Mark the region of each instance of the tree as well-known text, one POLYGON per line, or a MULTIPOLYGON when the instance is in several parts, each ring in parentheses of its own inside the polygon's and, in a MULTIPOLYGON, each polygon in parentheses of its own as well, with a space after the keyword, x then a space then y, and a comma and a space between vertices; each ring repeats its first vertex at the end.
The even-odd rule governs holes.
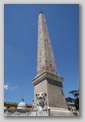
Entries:
POLYGON ((65 99, 67 100, 65 101, 70 102, 74 102, 74 99, 70 97, 69 97, 65 99))
POLYGON ((76 109, 79 110, 79 89, 77 90, 73 90, 68 93, 72 94, 74 97, 74 101, 76 109))

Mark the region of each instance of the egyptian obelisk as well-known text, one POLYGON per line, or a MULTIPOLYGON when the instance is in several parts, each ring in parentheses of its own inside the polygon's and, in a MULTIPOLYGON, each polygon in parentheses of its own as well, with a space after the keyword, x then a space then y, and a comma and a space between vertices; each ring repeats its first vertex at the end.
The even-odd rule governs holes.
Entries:
POLYGON ((41 10, 38 17, 38 43, 37 60, 37 74, 33 81, 32 81, 34 85, 34 100, 35 98, 37 93, 42 92, 43 92, 47 94, 47 105, 50 109, 50 112, 51 116, 62 116, 67 112, 69 115, 69 111, 67 109, 66 101, 64 95, 62 82, 63 80, 63 78, 57 74, 57 72, 54 56, 52 48, 52 44, 51 43, 49 34, 46 21, 44 14, 41 10))

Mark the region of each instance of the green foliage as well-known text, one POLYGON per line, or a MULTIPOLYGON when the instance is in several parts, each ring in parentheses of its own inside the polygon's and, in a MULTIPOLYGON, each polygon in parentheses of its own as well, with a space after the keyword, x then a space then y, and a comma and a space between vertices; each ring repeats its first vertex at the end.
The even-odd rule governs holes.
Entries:
POLYGON ((73 90, 69 92, 69 93, 73 95, 75 99, 76 98, 79 97, 79 89, 77 90, 73 90))
POLYGON ((79 110, 79 98, 76 98, 74 101, 76 109, 79 110))
POLYGON ((74 102, 74 99, 70 97, 69 97, 65 99, 67 100, 65 101, 70 102, 74 102))
POLYGON ((68 93, 72 94, 74 97, 74 101, 76 109, 79 110, 79 89, 77 90, 73 90, 68 93))

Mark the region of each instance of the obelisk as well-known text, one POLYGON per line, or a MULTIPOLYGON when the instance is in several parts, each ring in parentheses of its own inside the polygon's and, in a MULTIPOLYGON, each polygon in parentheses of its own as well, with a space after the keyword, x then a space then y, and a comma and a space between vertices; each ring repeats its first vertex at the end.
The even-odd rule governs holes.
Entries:
POLYGON ((37 61, 37 74, 33 81, 34 87, 34 101, 36 97, 36 93, 43 92, 47 94, 47 105, 50 109, 51 113, 51 116, 59 116, 57 115, 61 116, 61 114, 64 115, 63 111, 64 113, 64 110, 66 114, 66 111, 69 115, 69 113, 67 109, 66 101, 64 95, 62 82, 63 80, 63 78, 57 74, 56 66, 53 52, 49 34, 46 21, 43 11, 41 10, 38 17, 38 44, 37 61))

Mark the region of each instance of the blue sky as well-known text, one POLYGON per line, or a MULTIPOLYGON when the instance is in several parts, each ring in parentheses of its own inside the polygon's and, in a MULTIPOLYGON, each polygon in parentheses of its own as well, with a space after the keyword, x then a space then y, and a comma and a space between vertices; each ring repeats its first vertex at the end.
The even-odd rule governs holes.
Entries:
POLYGON ((79 87, 79 5, 77 4, 48 4, 50 5, 36 4, 33 5, 29 4, 5 4, 4 7, 4 93, 5 101, 8 102, 17 102, 17 103, 21 101, 21 98, 24 98, 26 103, 32 103, 32 101, 34 97, 34 87, 32 83, 32 81, 36 75, 37 71, 37 48, 38 28, 38 17, 40 9, 42 9, 45 15, 49 32, 52 45, 56 63, 57 70, 59 75, 60 74, 63 78, 64 77, 63 85, 65 97, 69 97, 69 96, 73 97, 69 94, 69 91, 80 88, 79 87))

